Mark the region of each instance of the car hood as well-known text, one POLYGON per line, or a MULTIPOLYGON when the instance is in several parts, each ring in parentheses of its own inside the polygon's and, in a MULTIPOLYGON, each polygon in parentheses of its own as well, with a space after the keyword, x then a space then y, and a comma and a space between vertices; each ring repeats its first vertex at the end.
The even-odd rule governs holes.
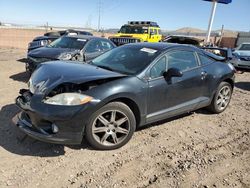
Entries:
POLYGON ((51 39, 55 39, 60 38, 55 36, 50 37, 46 36, 39 36, 35 38, 34 37, 33 41, 48 40, 51 39))
POLYGON ((235 52, 234 50, 234 54, 236 54, 240 56, 250 56, 250 51, 236 50, 235 52))
POLYGON ((29 52, 28 55, 28 56, 33 57, 40 58, 57 59, 58 59, 61 54, 68 53, 75 53, 80 51, 80 50, 64 48, 60 48, 44 47, 40 47, 42 48, 35 49, 29 52))
POLYGON ((48 93, 57 86, 63 83, 69 83, 80 84, 92 81, 113 78, 125 77, 126 75, 114 72, 94 66, 93 65, 78 63, 70 61, 53 61, 41 64, 39 68, 35 70, 30 79, 29 84, 30 89, 32 93, 42 94, 46 94, 48 93))

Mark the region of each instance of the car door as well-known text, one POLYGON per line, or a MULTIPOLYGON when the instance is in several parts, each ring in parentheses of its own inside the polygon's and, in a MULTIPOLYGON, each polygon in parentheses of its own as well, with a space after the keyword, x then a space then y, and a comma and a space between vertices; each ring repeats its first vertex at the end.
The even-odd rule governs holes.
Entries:
POLYGON ((148 42, 155 42, 155 31, 152 27, 151 29, 150 27, 149 38, 148 42))
POLYGON ((201 72, 202 88, 201 90, 203 98, 203 101, 201 101, 201 106, 205 106, 209 103, 211 98, 213 97, 215 86, 215 79, 214 75, 215 71, 215 65, 216 61, 213 59, 209 57, 204 54, 200 53, 198 53, 198 56, 200 61, 201 67, 201 72))
MULTIPOLYGON (((198 63, 196 54, 194 51, 184 50, 174 50, 169 52, 165 56, 167 69, 173 68, 177 68, 183 73, 182 77, 172 77, 170 82, 168 81, 162 76, 155 78, 151 76, 148 82, 149 86, 148 96, 147 121, 152 122, 156 120, 162 119, 183 113, 184 112, 194 109, 196 105, 198 105, 201 95, 200 89, 202 84, 201 79, 201 71, 200 67, 198 63)), ((156 64, 151 68, 151 72, 157 64, 156 64)), ((149 74, 152 75, 152 73, 149 74)))

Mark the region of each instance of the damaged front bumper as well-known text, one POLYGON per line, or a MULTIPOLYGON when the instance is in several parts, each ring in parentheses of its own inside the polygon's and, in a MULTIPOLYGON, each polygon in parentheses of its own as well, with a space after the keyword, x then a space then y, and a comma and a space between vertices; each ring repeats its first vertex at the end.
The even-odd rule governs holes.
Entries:
POLYGON ((21 108, 22 112, 18 114, 15 119, 15 124, 19 127, 21 131, 34 138, 39 140, 51 143, 62 144, 81 144, 84 133, 85 126, 89 120, 89 118, 92 113, 93 106, 92 104, 88 104, 76 106, 65 106, 51 105, 43 103, 40 96, 34 96, 27 90, 19 92, 21 94, 16 100, 16 105, 21 108))

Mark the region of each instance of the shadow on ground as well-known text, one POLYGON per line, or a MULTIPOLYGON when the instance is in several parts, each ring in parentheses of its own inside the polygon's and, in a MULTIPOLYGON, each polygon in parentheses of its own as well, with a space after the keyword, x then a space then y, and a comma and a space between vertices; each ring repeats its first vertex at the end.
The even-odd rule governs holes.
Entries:
POLYGON ((30 77, 30 74, 27 72, 20 72, 22 73, 18 73, 10 76, 9 78, 13 79, 13 80, 22 82, 27 83, 30 77))
POLYGON ((243 90, 250 91, 250 82, 237 82, 236 84, 235 82, 235 86, 238 88, 243 90))
MULTIPOLYGON (((16 126, 12 121, 12 120, 16 114, 20 111, 18 107, 14 104, 8 104, 10 105, 3 106, 0 111, 0 147, 1 147, 10 152, 15 154, 22 155, 34 156, 47 157, 54 157, 62 155, 66 154, 65 153, 65 147, 62 145, 51 144, 38 141, 27 136, 19 130, 16 126)), ((84 145, 78 146, 66 146, 74 149, 84 149, 88 146, 83 144, 84 145)))

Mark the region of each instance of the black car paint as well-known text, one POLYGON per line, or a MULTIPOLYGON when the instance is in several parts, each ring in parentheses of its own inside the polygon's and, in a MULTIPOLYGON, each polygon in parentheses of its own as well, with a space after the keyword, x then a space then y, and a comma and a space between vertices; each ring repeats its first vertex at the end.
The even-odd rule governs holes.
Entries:
POLYGON ((45 33, 44 36, 39 36, 33 39, 34 40, 30 42, 28 46, 28 52, 35 49, 42 47, 44 47, 45 46, 41 44, 41 41, 46 41, 47 43, 48 44, 53 41, 61 37, 62 36, 67 35, 71 33, 84 35, 88 35, 93 36, 93 34, 89 32, 85 31, 81 31, 69 29, 69 30, 58 31, 45 33), (34 45, 34 44, 38 42, 38 45, 34 45))
POLYGON ((40 63, 44 63, 44 62, 56 60, 60 60, 60 55, 67 53, 69 53, 74 57, 78 56, 78 60, 87 63, 89 62, 96 57, 107 51, 100 51, 92 53, 88 53, 86 52, 86 48, 88 45, 88 43, 94 40, 108 40, 114 49, 115 45, 112 42, 107 39, 97 37, 80 35, 77 36, 65 36, 68 37, 73 37, 81 39, 86 40, 86 42, 82 50, 65 48, 55 48, 47 46, 35 49, 31 51, 27 54, 27 66, 26 64, 27 69, 33 72, 37 67, 40 63))
POLYGON ((71 53, 76 51, 78 51, 74 49, 62 48, 57 48, 45 47, 41 47, 41 48, 33 50, 32 51, 28 53, 28 58, 30 57, 39 58, 56 59, 58 59, 60 55, 67 52, 71 53))
MULTIPOLYGON (((89 120, 90 115, 104 105, 112 101, 122 101, 128 104, 136 116, 137 122, 137 126, 140 127, 146 124, 161 120, 200 108, 209 105, 217 88, 219 83, 226 80, 233 84, 234 80, 234 73, 226 63, 216 61, 206 65, 202 65, 197 55, 197 68, 184 72, 182 77, 172 79, 171 83, 166 82, 165 77, 160 77, 156 79, 149 79, 148 73, 153 64, 157 61, 158 57, 143 71, 139 74, 135 76, 130 76, 116 73, 86 64, 71 64, 64 62, 44 63, 33 75, 33 85, 39 84, 42 80, 46 82, 42 87, 47 89, 39 93, 39 89, 26 100, 23 93, 17 99, 16 104, 23 110, 17 123, 20 128, 29 135, 41 140, 55 143, 74 144, 79 144, 84 134, 84 129, 89 120), (85 91, 84 94, 91 96, 96 99, 95 102, 91 102, 81 106, 73 106, 69 107, 53 105, 43 103, 44 98, 56 87, 61 84, 68 83, 83 84, 101 79, 109 79, 111 80, 85 91), (36 127, 48 126, 49 128, 53 122, 59 127, 59 133, 46 135, 38 129, 33 130, 24 122, 29 122, 36 127), (203 72, 207 72, 204 78, 203 72), (26 113, 29 117, 23 117, 26 113), (64 67, 59 70, 58 67, 64 67), (41 77, 36 79, 36 76, 41 77)), ((160 57, 172 50, 191 50, 197 53, 204 53, 201 49, 183 45, 153 44, 130 44, 133 45, 139 45, 153 48, 161 51, 160 57)), ((29 91, 24 92, 29 94, 29 91)))

